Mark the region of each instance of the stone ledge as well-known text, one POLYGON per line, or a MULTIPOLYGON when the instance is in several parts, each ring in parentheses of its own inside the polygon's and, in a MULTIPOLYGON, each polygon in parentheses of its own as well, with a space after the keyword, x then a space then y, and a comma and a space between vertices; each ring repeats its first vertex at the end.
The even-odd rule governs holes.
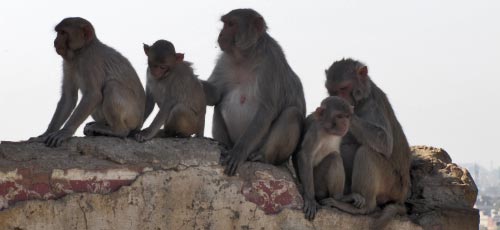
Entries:
MULTIPOLYGON (((373 216, 355 216, 333 209, 325 208, 320 210, 315 220, 311 222, 305 219, 301 209, 303 202, 294 180, 287 168, 258 163, 244 163, 240 168, 236 177, 225 176, 219 162, 222 149, 216 142, 203 138, 179 139, 155 139, 142 144, 126 139, 99 137, 73 138, 60 148, 52 149, 38 143, 14 142, 1 142, 0 147, 0 210, 0 229, 194 229, 225 229, 229 227, 239 229, 366 229, 373 222, 373 216)), ((458 167, 450 167, 451 161, 447 153, 438 149, 426 147, 415 147, 414 152, 412 179, 414 193, 408 201, 413 222, 421 224, 426 229, 467 229, 475 224, 477 212, 471 205, 471 201, 478 193, 467 171, 458 167), (452 188, 446 197, 437 202, 430 202, 438 198, 435 192, 422 193, 424 187, 435 189, 452 188), (464 228, 450 228, 459 218, 464 228), (449 203, 461 199, 467 200, 457 204, 449 203), (446 177, 451 183, 438 179, 446 177)), ((422 229, 405 217, 396 217, 386 229, 422 229)))

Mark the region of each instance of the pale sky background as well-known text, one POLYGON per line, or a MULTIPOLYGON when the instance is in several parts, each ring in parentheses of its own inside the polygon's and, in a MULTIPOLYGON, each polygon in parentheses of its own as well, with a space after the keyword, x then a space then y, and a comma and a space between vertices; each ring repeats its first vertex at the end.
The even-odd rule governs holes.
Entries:
MULTIPOLYGON (((235 8, 253 8, 263 15, 269 27, 268 31, 281 45, 291 66, 301 79, 305 90, 308 113, 314 109, 327 94, 324 85, 324 69, 343 57, 351 57, 362 61, 369 66, 369 75, 387 94, 405 131, 411 145, 428 145, 445 148, 456 163, 476 162, 488 168, 500 166, 499 136, 500 100, 500 0, 458 1, 454 0, 386 1, 353 1, 349 0, 307 1, 274 0, 252 1, 221 0, 215 1, 74 1, 59 1, 3 1, 0 8, 0 140, 18 141, 42 134, 50 121, 59 98, 62 73, 61 59, 53 49, 54 26, 65 17, 80 16, 92 22, 101 41, 116 49, 129 59, 144 83, 147 62, 142 48, 142 42, 150 44, 159 39, 166 39, 173 42, 178 52, 185 52, 185 59, 194 63, 195 71, 202 79, 207 79, 213 69, 219 50, 216 40, 221 27, 220 16, 235 8)), ((211 135, 212 108, 207 114, 206 134, 211 135)), ((83 135, 81 127, 75 135, 83 135)))

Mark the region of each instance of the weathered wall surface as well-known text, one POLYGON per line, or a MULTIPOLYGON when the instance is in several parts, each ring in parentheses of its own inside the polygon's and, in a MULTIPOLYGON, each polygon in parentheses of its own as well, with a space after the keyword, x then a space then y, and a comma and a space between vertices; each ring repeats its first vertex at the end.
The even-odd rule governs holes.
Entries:
MULTIPOLYGON (((129 139, 102 138, 73 138, 60 148, 50 149, 38 143, 15 143, 3 142, 0 147, 0 229, 138 229, 352 229, 368 229, 373 220, 373 216, 355 216, 332 209, 321 209, 313 222, 305 220, 301 208, 303 200, 287 167, 278 167, 257 163, 244 163, 236 177, 228 177, 223 174, 223 169, 219 164, 221 149, 216 143, 207 139, 157 139, 141 144, 129 139)), ((422 229, 412 222, 420 223, 427 229, 447 229, 448 222, 453 223, 456 218, 469 218, 469 222, 474 221, 477 214, 470 205, 475 196, 469 189, 451 189, 454 201, 462 199, 460 191, 464 194, 466 201, 459 204, 462 212, 440 212, 449 200, 443 200, 429 208, 423 204, 437 198, 432 191, 413 196, 409 201, 410 210, 414 213, 406 217, 396 217, 386 229, 422 229)), ((463 188, 472 186, 464 181, 469 173, 464 171, 459 182, 463 188)), ((440 171, 433 174, 426 170, 419 179, 445 174, 440 171)), ((415 165, 414 170, 430 167, 423 157, 420 165, 415 165)), ((434 188, 442 188, 444 184, 435 179, 434 188)), ((421 185, 427 188, 431 183, 426 182, 421 185)), ((438 168, 435 164, 432 169, 438 168)))

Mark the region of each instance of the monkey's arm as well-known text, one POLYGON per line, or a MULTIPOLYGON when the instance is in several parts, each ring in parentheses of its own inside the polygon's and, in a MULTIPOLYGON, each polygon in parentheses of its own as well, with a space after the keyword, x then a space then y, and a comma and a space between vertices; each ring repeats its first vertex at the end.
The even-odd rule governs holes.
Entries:
POLYGON ((302 185, 304 194, 303 193, 304 205, 303 210, 307 219, 310 220, 314 219, 316 213, 318 208, 318 204, 315 199, 314 181, 313 168, 313 159, 316 154, 316 145, 317 145, 314 141, 316 138, 315 133, 307 132, 301 146, 301 150, 297 153, 298 161, 298 175, 302 185))
POLYGON ((174 102, 169 102, 169 103, 161 105, 158 113, 148 128, 145 129, 135 135, 135 139, 140 142, 144 142, 144 141, 152 139, 158 132, 160 130, 161 126, 165 124, 168 120, 169 119, 171 110, 175 104, 174 102))
POLYGON ((144 121, 148 118, 152 111, 153 111, 155 103, 153 97, 151 90, 150 91, 149 87, 146 87, 146 99, 145 106, 144 121))
POLYGON ((62 129, 70 131, 72 135, 80 125, 84 122, 86 118, 92 114, 98 104, 102 102, 103 97, 101 91, 97 89, 93 89, 82 92, 82 98, 81 100, 72 114, 62 129))
POLYGON ((221 97, 221 93, 214 84, 207 81, 200 80, 203 86, 203 90, 205 94, 206 100, 207 105, 211 105, 212 106, 216 104, 220 101, 221 97))
POLYGON ((237 169, 242 162, 246 161, 250 153, 256 150, 257 147, 269 130, 272 123, 276 116, 274 109, 269 106, 259 105, 259 107, 249 126, 240 138, 236 142, 233 148, 229 153, 229 157, 225 171, 227 175, 231 176, 235 174, 237 169))
POLYGON ((374 150, 382 154, 388 158, 391 156, 393 149, 393 137, 392 132, 389 121, 386 116, 379 108, 374 105, 370 106, 372 111, 365 111, 365 113, 360 116, 356 115, 356 114, 352 117, 350 131, 361 144, 367 145, 374 150))
POLYGON ((63 80, 61 97, 57 105, 55 112, 47 129, 42 136, 47 135, 60 129, 61 127, 68 118, 75 107, 78 99, 78 90, 76 86, 73 82, 73 80, 69 79, 69 76, 64 76, 63 80))

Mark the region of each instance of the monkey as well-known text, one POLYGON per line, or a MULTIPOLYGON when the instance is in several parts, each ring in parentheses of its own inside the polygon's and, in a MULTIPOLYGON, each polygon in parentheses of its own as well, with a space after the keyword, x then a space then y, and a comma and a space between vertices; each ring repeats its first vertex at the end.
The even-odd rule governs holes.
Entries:
POLYGON ((206 106, 205 98, 202 85, 194 73, 191 63, 184 61, 184 54, 180 53, 176 53, 174 45, 170 42, 165 40, 159 40, 150 46, 144 43, 143 48, 148 60, 146 91, 145 120, 151 113, 156 102, 159 107, 159 111, 155 118, 149 127, 135 134, 135 139, 141 143, 152 138, 160 131, 160 137, 188 137, 194 134, 199 137, 203 137, 206 106), (163 124, 164 130, 159 131, 163 124))
POLYGON ((365 214, 372 213, 379 206, 384 206, 382 214, 376 221, 373 227, 375 229, 382 229, 396 213, 405 214, 404 202, 407 197, 410 186, 410 161, 411 153, 407 139, 400 124, 386 95, 371 79, 368 74, 368 67, 361 62, 351 59, 343 59, 333 63, 326 71, 326 85, 329 95, 342 97, 354 106, 354 113, 351 119, 350 126, 348 133, 342 140, 341 151, 347 178, 350 188, 342 202, 329 198, 320 201, 324 205, 329 205, 354 214, 365 214))
POLYGON ((72 17, 64 19, 55 26, 56 36, 54 42, 55 52, 63 58, 63 65, 62 93, 55 112, 47 129, 42 135, 32 139, 36 141, 44 142, 48 147, 58 147, 66 140, 70 138, 90 114, 95 121, 87 123, 84 129, 84 134, 88 136, 96 136, 101 135, 119 137, 127 137, 131 131, 140 130, 143 120, 145 101, 144 89, 135 70, 127 59, 114 49, 104 44, 97 38, 94 28, 90 22, 80 17, 72 17), (78 96, 79 89, 83 96, 77 106, 78 96))
POLYGON ((214 139, 228 147, 228 156, 225 160, 225 173, 230 176, 235 175, 238 168, 244 161, 258 161, 273 164, 279 164, 287 161, 298 145, 305 118, 305 102, 302 84, 299 78, 290 67, 280 46, 267 32, 267 27, 263 17, 253 9, 235 9, 221 17, 223 26, 218 37, 218 43, 222 52, 217 61, 213 71, 207 81, 202 81, 208 105, 214 105, 213 125, 212 132, 214 139))
POLYGON ((343 136, 348 132, 350 119, 353 113, 353 108, 349 103, 340 97, 330 96, 323 100, 320 107, 306 118, 305 132, 300 149, 294 157, 297 162, 296 165, 297 174, 303 187, 304 209, 306 219, 313 220, 319 206, 316 200, 321 200, 329 197, 338 200, 343 197, 345 177, 343 163, 340 153, 340 146, 343 136))

